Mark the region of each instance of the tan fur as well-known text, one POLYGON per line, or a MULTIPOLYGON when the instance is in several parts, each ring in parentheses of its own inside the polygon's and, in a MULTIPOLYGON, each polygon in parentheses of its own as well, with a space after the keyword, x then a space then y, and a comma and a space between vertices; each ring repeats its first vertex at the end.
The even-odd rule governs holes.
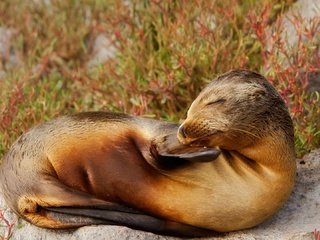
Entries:
POLYGON ((173 169, 162 169, 157 166, 157 161, 150 151, 152 143, 156 142, 158 148, 166 148, 167 140, 160 140, 169 133, 177 131, 179 127, 173 124, 121 115, 104 115, 99 116, 84 114, 60 118, 34 128, 18 139, 6 156, 1 171, 1 183, 6 201, 15 212, 38 226, 54 228, 70 227, 41 214, 38 206, 83 206, 105 204, 111 201, 123 204, 162 218, 204 228, 225 232, 252 227, 262 222, 276 212, 285 202, 293 188, 295 173, 295 161, 293 140, 292 123, 283 102, 278 94, 264 78, 257 74, 246 71, 232 71, 216 79, 204 89, 190 107, 187 118, 180 127, 177 138, 186 146, 194 146, 221 147, 222 153, 217 160, 204 163, 192 163, 173 169))

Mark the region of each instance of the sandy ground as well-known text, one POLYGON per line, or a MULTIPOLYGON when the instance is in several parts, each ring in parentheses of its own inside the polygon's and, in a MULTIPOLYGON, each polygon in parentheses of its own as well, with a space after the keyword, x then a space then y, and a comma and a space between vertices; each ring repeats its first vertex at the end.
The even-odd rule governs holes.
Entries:
MULTIPOLYGON (((252 240, 269 240, 278 239, 291 240, 314 239, 313 229, 320 229, 320 148, 305 156, 303 159, 297 159, 298 170, 295 189, 286 205, 273 217, 261 225, 249 230, 231 233, 212 238, 204 238, 206 239, 237 240, 235 239, 252 240)), ((172 240, 177 238, 159 236, 154 234, 144 232, 130 229, 125 227, 111 226, 97 226, 83 227, 73 231, 49 230, 38 228, 23 221, 20 221, 13 230, 12 239, 27 240, 45 239, 52 240, 67 239, 76 240, 99 239, 114 240, 125 239, 127 240, 132 239, 147 240, 151 239, 162 240, 172 240)), ((11 222, 15 222, 15 216, 7 209, 5 213, 6 218, 11 222)), ((7 229, 4 227, 0 227, 0 236, 4 236, 7 229)), ((6 209, 4 201, 0 197, 0 209, 6 209)))

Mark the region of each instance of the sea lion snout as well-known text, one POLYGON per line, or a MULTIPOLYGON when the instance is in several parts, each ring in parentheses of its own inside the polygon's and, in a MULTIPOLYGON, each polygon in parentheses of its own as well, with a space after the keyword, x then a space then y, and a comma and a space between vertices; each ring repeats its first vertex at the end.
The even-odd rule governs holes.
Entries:
POLYGON ((180 138, 185 139, 187 138, 186 132, 184 127, 185 126, 181 125, 178 130, 178 138, 180 135, 180 138))
POLYGON ((192 124, 185 123, 181 125, 178 130, 177 137, 179 141, 180 142, 185 145, 187 145, 199 140, 208 135, 208 131, 205 130, 205 127, 201 126, 202 125, 198 123, 196 124, 194 123, 192 124))
POLYGON ((183 123, 178 129, 177 136, 178 139, 180 143, 181 143, 185 145, 186 145, 190 144, 193 140, 194 142, 194 139, 190 137, 190 133, 189 133, 187 128, 186 128, 183 123))

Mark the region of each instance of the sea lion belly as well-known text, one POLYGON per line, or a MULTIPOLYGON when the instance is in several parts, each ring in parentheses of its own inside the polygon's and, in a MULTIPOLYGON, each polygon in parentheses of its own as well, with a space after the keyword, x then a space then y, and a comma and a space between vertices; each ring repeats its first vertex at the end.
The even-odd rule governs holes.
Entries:
POLYGON ((293 181, 282 178, 282 175, 265 166, 256 163, 248 159, 240 158, 238 153, 227 152, 229 153, 222 154, 213 162, 197 164, 191 166, 186 169, 180 169, 174 172, 165 172, 169 177, 177 181, 186 183, 194 186, 188 197, 184 197, 185 201, 189 201, 190 206, 184 206, 188 210, 182 221, 188 224, 218 231, 225 232, 248 228, 262 222, 268 218, 282 206, 293 186, 293 181))

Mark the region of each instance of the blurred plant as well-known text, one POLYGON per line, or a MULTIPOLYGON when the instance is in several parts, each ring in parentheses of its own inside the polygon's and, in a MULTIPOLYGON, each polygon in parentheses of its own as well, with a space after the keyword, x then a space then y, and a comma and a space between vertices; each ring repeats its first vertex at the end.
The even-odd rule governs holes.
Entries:
POLYGON ((261 70, 264 74, 277 88, 287 104, 295 125, 295 131, 297 151, 299 157, 312 149, 320 146, 320 101, 319 92, 312 92, 308 91, 309 79, 314 75, 320 77, 320 17, 316 17, 308 22, 303 20, 301 16, 293 15, 289 18, 296 32, 295 37, 296 43, 285 37, 294 37, 290 36, 285 36, 283 25, 284 20, 282 16, 279 16, 271 29, 268 26, 267 20, 270 13, 270 6, 266 5, 263 10, 263 14, 259 16, 252 13, 249 18, 254 30, 254 35, 258 41, 262 59, 261 70))
POLYGON ((316 240, 320 240, 320 230, 319 232, 316 228, 313 233, 314 233, 314 239, 316 240))
POLYGON ((5 212, 4 210, 0 210, 0 227, 4 227, 5 229, 4 235, 2 236, 0 236, 0 240, 9 240, 12 234, 13 229, 15 225, 15 223, 11 223, 5 216, 5 212))
POLYGON ((282 14, 293 1, 268 0, 264 1, 224 1, 220 0, 170 1, 147 0, 141 1, 97 1, 89 0, 73 1, 51 0, 48 5, 41 1, 3 0, 0 4, 0 26, 15 29, 15 37, 11 47, 20 59, 20 65, 12 66, 2 64, 5 75, 0 81, 0 127, 0 158, 17 136, 34 124, 51 118, 57 115, 78 111, 97 110, 123 111, 131 114, 147 116, 176 121, 184 118, 187 108, 203 87, 217 75, 235 68, 247 68, 264 74, 277 88, 287 103, 295 124, 297 153, 301 155, 313 148, 320 146, 319 105, 319 94, 307 92, 309 74, 319 73, 319 35, 316 31, 319 26, 319 19, 313 19, 308 26, 302 24, 298 16, 292 19, 296 27, 299 40, 296 45, 289 47, 282 38, 282 14), (92 68, 88 68, 95 38, 102 33, 111 40, 117 50, 115 56, 104 63, 92 68))

